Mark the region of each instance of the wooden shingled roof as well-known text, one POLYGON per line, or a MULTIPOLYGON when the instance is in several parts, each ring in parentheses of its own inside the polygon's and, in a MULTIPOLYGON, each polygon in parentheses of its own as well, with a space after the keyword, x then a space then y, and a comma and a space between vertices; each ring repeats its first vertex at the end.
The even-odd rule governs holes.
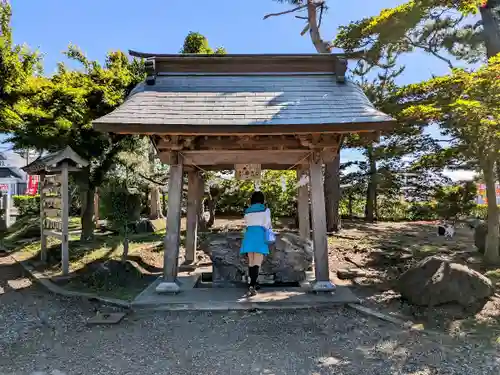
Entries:
POLYGON ((136 87, 122 105, 109 114, 94 121, 93 125, 98 131, 134 134, 229 134, 233 133, 266 134, 282 134, 324 132, 370 132, 392 128, 395 122, 391 117, 375 109, 358 85, 345 79, 346 65, 344 57, 335 55, 172 55, 130 53, 134 56, 146 58, 148 79, 136 87))
POLYGON ((70 163, 74 164, 80 167, 86 167, 89 163, 88 161, 80 157, 72 148, 68 146, 66 148, 56 152, 50 153, 39 158, 38 158, 26 166, 21 169, 28 174, 42 174, 59 173, 60 169, 61 163, 66 161, 70 163))

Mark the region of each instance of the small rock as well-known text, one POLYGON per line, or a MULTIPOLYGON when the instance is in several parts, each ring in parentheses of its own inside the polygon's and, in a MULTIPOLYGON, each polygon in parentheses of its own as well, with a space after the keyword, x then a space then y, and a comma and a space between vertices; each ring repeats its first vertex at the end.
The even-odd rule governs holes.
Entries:
POLYGON ((135 231, 138 233, 153 233, 157 230, 156 229, 152 220, 148 219, 142 219, 135 223, 135 231))
POLYGON ((358 277, 364 277, 368 274, 363 270, 357 269, 341 269, 337 270, 337 277, 344 280, 357 278, 358 277))

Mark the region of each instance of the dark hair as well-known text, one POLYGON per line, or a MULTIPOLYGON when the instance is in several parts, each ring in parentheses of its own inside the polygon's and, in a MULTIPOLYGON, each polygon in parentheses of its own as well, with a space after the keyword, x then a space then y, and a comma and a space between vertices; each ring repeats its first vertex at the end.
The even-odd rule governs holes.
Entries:
POLYGON ((251 204, 264 204, 265 202, 265 198, 264 194, 260 191, 254 191, 251 196, 250 201, 251 204))

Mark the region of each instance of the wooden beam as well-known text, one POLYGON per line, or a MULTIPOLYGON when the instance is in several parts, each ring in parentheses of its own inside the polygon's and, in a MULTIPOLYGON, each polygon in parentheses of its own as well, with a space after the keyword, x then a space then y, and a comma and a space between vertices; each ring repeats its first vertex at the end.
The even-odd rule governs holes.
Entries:
POLYGON ((163 61, 182 60, 186 61, 190 60, 195 62, 204 59, 218 60, 239 59, 251 59, 249 60, 263 59, 267 60, 272 59, 282 60, 286 62, 291 58, 309 60, 325 60, 330 61, 336 58, 354 59, 358 59, 366 55, 366 52, 362 50, 344 53, 318 54, 305 54, 301 53, 295 54, 226 54, 222 55, 212 54, 175 54, 153 53, 149 53, 132 50, 127 51, 131 57, 148 58, 152 57, 163 61))
MULTIPOLYGON (((308 157, 313 152, 308 150, 236 150, 230 151, 207 150, 203 151, 183 151, 178 154, 183 158, 183 163, 187 166, 191 165, 198 166, 202 168, 221 165, 230 167, 221 169, 233 169, 235 164, 258 164, 277 167, 273 168, 262 168, 265 169, 287 169, 294 166, 303 164, 308 165, 308 157)), ((174 152, 161 152, 158 156, 161 161, 166 164, 171 164, 173 156, 178 155, 174 152)), ((337 154, 337 150, 328 150, 320 152, 321 157, 325 160, 334 160, 337 154)))
POLYGON ((183 151, 181 154, 185 164, 199 165, 202 166, 206 165, 229 164, 262 164, 266 163, 281 164, 298 164, 307 163, 307 159, 311 152, 302 150, 284 150, 280 151, 270 150, 260 150, 210 151, 183 151))
POLYGON ((398 122, 394 121, 368 122, 340 123, 320 124, 285 124, 263 125, 233 124, 194 125, 172 124, 151 124, 123 123, 93 122, 93 128, 98 131, 111 133, 122 134, 159 135, 190 135, 194 136, 207 135, 266 135, 287 134, 291 135, 298 134, 325 133, 323 134, 344 133, 355 133, 379 131, 391 131, 398 122))
POLYGON ((147 75, 146 80, 146 84, 149 85, 155 85, 157 72, 156 71, 156 66, 155 59, 153 58, 148 58, 144 63, 145 71, 147 75))
POLYGON ((198 218, 199 198, 199 184, 200 180, 198 170, 188 171, 188 184, 187 207, 186 239, 185 248, 185 264, 190 264, 194 263, 196 257, 197 241, 198 218))
POLYGON ((345 83, 346 79, 347 65, 347 60, 342 58, 338 58, 335 63, 335 67, 336 81, 339 83, 345 83))
POLYGON ((164 150, 173 151, 180 150, 208 150, 217 149, 221 150, 256 149, 272 149, 276 150, 291 149, 302 149, 300 148, 310 149, 335 148, 339 146, 340 134, 317 134, 316 138, 311 134, 298 136, 292 135, 251 136, 247 135, 237 136, 202 136, 196 137, 190 136, 186 137, 170 136, 165 136, 156 143, 157 150, 164 150))
POLYGON ((314 253, 315 273, 316 280, 313 288, 314 291, 333 291, 335 287, 330 280, 329 270, 328 247, 326 224, 326 217, 323 181, 322 162, 319 155, 315 155, 310 159, 309 172, 310 176, 311 198, 312 226, 314 253))
MULTIPOLYGON (((298 208, 299 230, 300 236, 305 239, 310 239, 310 218, 309 195, 309 188, 308 184, 303 186, 299 186, 298 191, 298 208)), ((303 176, 308 176, 308 170, 307 166, 300 166, 297 170, 297 178, 298 182, 303 176)))
POLYGON ((157 286, 156 291, 160 293, 164 292, 171 293, 176 293, 180 291, 180 287, 177 283, 178 259, 180 242, 180 230, 181 208, 183 181, 183 169, 182 158, 179 157, 177 163, 170 166, 170 172, 168 196, 168 203, 166 233, 164 241, 164 258, 163 281, 157 286))

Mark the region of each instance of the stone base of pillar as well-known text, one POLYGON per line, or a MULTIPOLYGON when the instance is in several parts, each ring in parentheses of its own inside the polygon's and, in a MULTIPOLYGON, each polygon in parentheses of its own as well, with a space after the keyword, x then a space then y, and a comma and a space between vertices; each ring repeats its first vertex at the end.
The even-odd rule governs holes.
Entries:
POLYGON ((166 281, 159 283, 155 290, 156 290, 157 293, 170 293, 174 294, 180 292, 180 286, 175 282, 164 282, 166 281))
POLYGON ((312 291, 315 292, 333 292, 336 290, 336 286, 330 281, 317 281, 313 283, 312 287, 312 291))

